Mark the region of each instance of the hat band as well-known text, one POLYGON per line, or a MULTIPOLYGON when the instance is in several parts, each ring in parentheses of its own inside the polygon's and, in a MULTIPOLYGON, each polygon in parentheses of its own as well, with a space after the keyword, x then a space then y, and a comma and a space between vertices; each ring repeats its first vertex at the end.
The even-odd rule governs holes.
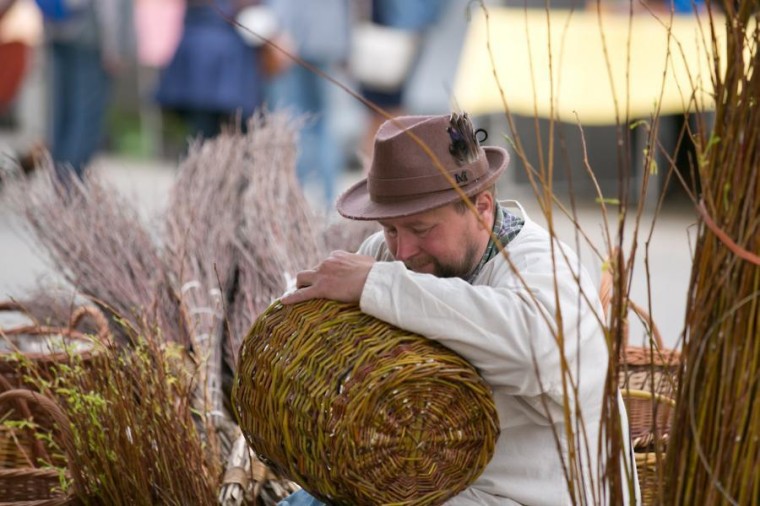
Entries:
MULTIPOLYGON (((377 198, 390 199, 415 195, 420 195, 453 189, 450 183, 441 173, 403 178, 377 178, 369 175, 367 181, 368 192, 372 196, 373 200, 377 198)), ((460 188, 477 181, 488 172, 488 160, 484 156, 458 171, 447 173, 460 188)))

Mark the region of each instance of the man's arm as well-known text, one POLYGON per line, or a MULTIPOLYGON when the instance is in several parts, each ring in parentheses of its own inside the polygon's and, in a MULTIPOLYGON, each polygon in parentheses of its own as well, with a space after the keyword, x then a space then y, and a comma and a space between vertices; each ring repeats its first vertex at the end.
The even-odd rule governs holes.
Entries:
POLYGON ((490 384, 511 386, 516 394, 531 395, 561 390, 562 360, 574 363, 579 360, 601 365, 606 364, 606 348, 600 326, 592 307, 597 293, 589 282, 583 287, 592 302, 591 307, 578 293, 578 286, 568 267, 560 265, 558 274, 545 254, 530 256, 530 264, 521 274, 529 289, 515 278, 506 264, 500 263, 491 286, 473 286, 460 279, 443 279, 408 271, 401 262, 375 262, 373 258, 341 252, 334 254, 317 268, 300 274, 299 291, 282 301, 289 303, 320 297, 350 302, 359 302, 363 311, 389 323, 440 342, 461 355, 476 367, 490 384), (561 354, 556 310, 558 300, 561 308, 563 333, 561 354), (536 365, 541 370, 541 382, 537 381, 536 365), (557 294, 555 298, 555 275, 558 275, 557 294))
POLYGON ((437 341, 458 353, 479 370, 482 375, 490 384, 513 387, 515 395, 537 395, 558 386, 559 357, 555 340, 556 326, 551 301, 542 296, 533 279, 526 279, 535 287, 533 294, 516 283, 505 283, 500 286, 474 286, 458 278, 441 279, 428 274, 411 273, 400 262, 379 263, 369 274, 361 300, 362 311, 394 325, 437 341), (538 384, 535 372, 536 363, 540 365, 543 385, 538 384))

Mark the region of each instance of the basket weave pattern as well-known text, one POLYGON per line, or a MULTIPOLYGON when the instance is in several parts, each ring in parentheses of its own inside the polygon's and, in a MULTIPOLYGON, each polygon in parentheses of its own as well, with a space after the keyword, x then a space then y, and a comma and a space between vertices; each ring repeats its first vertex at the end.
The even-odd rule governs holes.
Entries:
POLYGON ((621 389, 639 390, 670 398, 675 398, 677 376, 681 358, 679 352, 665 347, 659 329, 652 319, 648 312, 633 302, 628 300, 629 308, 651 329, 653 342, 653 346, 633 346, 628 343, 629 336, 627 330, 624 334, 625 341, 619 371, 619 385, 621 389))
MULTIPOLYGON (((9 342, 15 347, 23 346, 27 342, 38 341, 37 352, 22 352, 24 360, 33 365, 31 372, 28 365, 20 361, 0 346, 0 375, 4 377, 13 388, 23 387, 28 388, 33 387, 23 377, 31 373, 40 375, 47 380, 55 377, 55 367, 65 364, 70 364, 75 353, 84 366, 98 358, 98 353, 93 344, 93 338, 104 345, 108 345, 112 341, 107 319, 99 310, 91 306, 82 306, 73 311, 68 327, 60 327, 34 324, 0 329, 0 338, 4 346, 9 342), (85 317, 91 319, 98 328, 97 334, 90 337, 76 328, 85 317), (65 344, 71 349, 61 349, 61 343, 65 344), (46 344, 47 339, 52 340, 46 344), (53 345, 56 341, 60 344, 53 345)), ((0 302, 0 311, 7 311, 25 313, 23 306, 11 301, 0 302)))
POLYGON ((330 504, 371 504, 408 502, 421 505, 441 503, 465 489, 480 474, 493 455, 499 425, 490 389, 469 363, 441 345, 399 329, 362 313, 356 306, 315 299, 292 307, 275 302, 259 317, 242 346, 232 402, 241 427, 252 449, 277 472, 294 480, 314 496, 330 504))
MULTIPOLYGON (((31 466, 26 464, 8 468, 0 467, 0 506, 64 506, 72 503, 75 492, 79 491, 75 482, 73 488, 66 492, 61 490, 59 469, 41 468, 31 466)), ((68 420, 55 402, 35 392, 23 389, 15 389, 0 393, 0 409, 6 416, 8 406, 12 410, 19 409, 23 416, 31 411, 28 404, 32 404, 42 412, 47 413, 49 421, 45 425, 46 431, 53 431, 54 427, 67 456, 73 455, 73 440, 68 420)), ((28 456, 34 455, 34 448, 18 448, 28 456)), ((14 440, 20 442, 24 440, 14 440)))
POLYGON ((641 492, 641 502, 642 506, 653 506, 662 503, 661 498, 664 497, 664 486, 665 482, 664 469, 664 461, 665 455, 662 451, 659 455, 653 452, 638 452, 634 454, 635 460, 641 492))
POLYGON ((629 418, 630 436, 633 449, 637 452, 641 451, 646 452, 653 451, 658 448, 662 449, 668 442, 674 410, 675 402, 667 397, 654 395, 649 392, 637 390, 623 390, 623 397, 629 418))

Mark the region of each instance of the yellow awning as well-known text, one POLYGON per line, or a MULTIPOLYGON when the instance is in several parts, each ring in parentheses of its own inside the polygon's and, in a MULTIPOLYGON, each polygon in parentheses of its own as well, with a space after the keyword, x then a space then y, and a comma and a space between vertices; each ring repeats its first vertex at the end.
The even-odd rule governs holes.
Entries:
MULTIPOLYGON (((687 15, 657 19, 649 13, 630 15, 623 13, 584 11, 490 8, 487 28, 485 15, 479 9, 470 22, 456 75, 453 99, 458 106, 472 115, 489 114, 505 110, 494 73, 494 66, 510 112, 515 114, 556 119, 576 123, 576 115, 584 125, 601 125, 651 116, 659 103, 661 114, 694 110, 693 99, 702 111, 712 108, 711 55, 711 38, 708 18, 687 15), (492 66, 487 44, 489 31, 494 62, 492 66)), ((715 18, 719 36, 724 37, 724 18, 715 18)), ((717 40, 724 61, 725 41, 717 40)))

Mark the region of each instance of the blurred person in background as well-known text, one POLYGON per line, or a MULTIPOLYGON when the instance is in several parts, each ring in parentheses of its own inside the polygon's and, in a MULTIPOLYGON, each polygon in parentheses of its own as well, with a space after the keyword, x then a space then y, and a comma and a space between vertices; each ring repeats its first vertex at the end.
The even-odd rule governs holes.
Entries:
MULTIPOLYGON (((42 40, 42 23, 40 14, 33 0, 0 0, 0 117, 10 120, 6 124, 17 127, 17 120, 14 114, 14 106, 20 94, 26 75, 31 67, 33 50, 42 40)), ((19 167, 26 173, 33 171, 35 159, 41 155, 42 143, 36 143, 28 152, 20 155, 17 161, 19 167)), ((17 165, 13 163, 7 168, 14 171, 17 165)), ((0 166, 5 166, 5 160, 0 160, 0 166)), ((4 176, 0 172, 0 179, 4 176)))
POLYGON ((31 49, 36 43, 40 37, 39 15, 32 0, 0 0, 0 63, 0 115, 7 112, 17 95, 29 64, 31 49))
MULTIPOLYGON (((136 39, 137 86, 140 99, 138 109, 140 125, 141 146, 147 154, 163 157, 180 143, 172 144, 171 125, 165 125, 161 109, 154 99, 157 80, 161 70, 168 65, 176 50, 181 36, 185 9, 185 0, 135 0, 134 8, 136 39)), ((184 144, 184 139, 175 139, 184 144)))
MULTIPOLYGON (((405 87, 418 60, 425 33, 438 21, 447 0, 365 0, 361 5, 360 20, 355 27, 352 41, 350 70, 359 85, 362 96, 382 108, 391 116, 399 116, 404 114, 403 102, 405 87)), ((368 160, 372 158, 372 151, 375 134, 380 126, 387 118, 370 110, 370 117, 364 133, 360 157, 368 160)))
POLYGON ((51 154, 59 176, 63 178, 75 175, 81 178, 89 162, 99 148, 104 130, 105 118, 114 80, 129 63, 134 51, 134 36, 131 0, 36 0, 43 14, 46 49, 49 60, 49 77, 51 121, 49 142, 51 154))
POLYGON ((161 72, 156 95, 157 102, 164 110, 178 114, 187 124, 193 137, 212 138, 219 134, 224 124, 235 124, 244 130, 246 120, 262 102, 263 87, 258 48, 247 43, 231 21, 245 8, 258 4, 257 0, 187 0, 181 37, 177 48, 170 62, 161 72))
MULTIPOLYGON (((298 177, 302 184, 316 182, 322 186, 322 194, 326 208, 331 208, 335 197, 336 179, 344 164, 341 147, 335 133, 333 115, 338 113, 331 99, 334 85, 311 70, 295 63, 268 82, 267 101, 274 108, 285 108, 297 115, 306 115, 305 124, 301 132, 297 170, 298 177)), ((347 61, 349 48, 350 8, 348 0, 268 0, 275 16, 281 37, 292 52, 313 67, 331 76, 338 74, 347 61)))

